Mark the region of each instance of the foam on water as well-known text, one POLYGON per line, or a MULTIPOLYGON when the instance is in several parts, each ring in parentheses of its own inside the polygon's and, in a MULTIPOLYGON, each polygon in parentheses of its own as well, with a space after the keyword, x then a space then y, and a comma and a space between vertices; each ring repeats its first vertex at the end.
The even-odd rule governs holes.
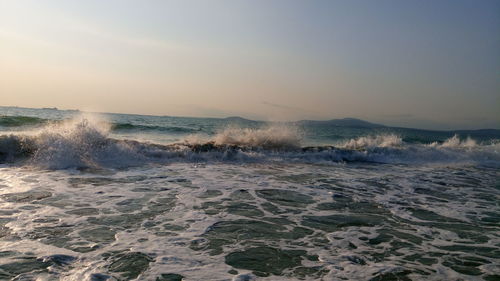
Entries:
POLYGON ((180 274, 187 280, 274 280, 368 280, 372 278, 395 278, 417 280, 477 279, 498 274, 499 242, 496 233, 499 209, 495 202, 500 195, 494 187, 499 170, 468 167, 433 167, 361 164, 336 166, 257 164, 248 165, 230 164, 193 165, 179 163, 166 166, 137 168, 98 174, 72 170, 58 171, 32 171, 21 168, 2 168, 0 199, 1 205, 0 269, 18 273, 18 278, 35 278, 51 280, 96 280, 99 275, 114 280, 138 274, 133 280, 154 280, 162 274, 180 274), (47 270, 25 272, 12 266, 26 261, 34 268, 51 267, 47 270), (271 267, 259 263, 260 259, 270 259, 271 267), (125 267, 127 260, 136 261, 136 266, 125 267), (252 256, 261 269, 253 269, 252 256), (280 261, 280 257, 288 257, 290 261, 280 261), (228 259, 239 254, 241 259, 228 259))
POLYGON ((498 233, 500 218, 500 145, 494 132, 486 130, 466 138, 446 132, 428 132, 382 128, 316 128, 312 131, 321 136, 321 145, 311 146, 307 128, 273 124, 269 125, 237 118, 220 120, 108 114, 104 117, 49 110, 12 109, 9 115, 24 114, 41 119, 0 117, 0 180, 0 280, 181 280, 295 280, 496 280, 500 278, 500 242, 498 233), (236 120, 240 126, 227 125, 236 120))

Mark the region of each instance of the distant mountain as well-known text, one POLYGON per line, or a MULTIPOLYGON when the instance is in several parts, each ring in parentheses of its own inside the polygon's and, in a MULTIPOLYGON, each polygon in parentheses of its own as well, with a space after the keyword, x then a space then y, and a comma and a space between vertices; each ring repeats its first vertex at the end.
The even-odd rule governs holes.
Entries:
POLYGON ((500 130, 496 129, 480 129, 476 130, 455 130, 449 131, 456 134, 461 135, 468 135, 477 137, 481 137, 494 138, 500 139, 500 130))
POLYGON ((358 119, 354 118, 345 118, 341 119, 335 119, 322 121, 314 120, 302 120, 297 122, 298 124, 305 125, 327 126, 346 127, 372 128, 385 127, 384 125, 373 123, 358 119))

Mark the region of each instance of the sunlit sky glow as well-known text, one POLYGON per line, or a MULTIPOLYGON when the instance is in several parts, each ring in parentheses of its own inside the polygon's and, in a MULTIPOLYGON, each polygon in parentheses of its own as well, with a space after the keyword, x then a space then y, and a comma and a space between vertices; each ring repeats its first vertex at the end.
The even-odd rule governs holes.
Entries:
POLYGON ((352 117, 393 125, 427 128, 500 128, 500 0, 462 0, 366 1, 349 0, 299 1, 288 0, 252 1, 225 0, 213 1, 102 1, 96 0, 74 1, 0 1, 0 106, 51 107, 97 111, 163 115, 221 117, 237 115, 249 118, 267 120, 325 119, 352 117))

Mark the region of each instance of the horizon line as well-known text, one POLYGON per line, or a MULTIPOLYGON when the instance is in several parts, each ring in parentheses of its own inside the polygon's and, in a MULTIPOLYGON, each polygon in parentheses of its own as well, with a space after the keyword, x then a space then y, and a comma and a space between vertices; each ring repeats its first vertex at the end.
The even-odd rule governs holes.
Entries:
POLYGON ((376 123, 362 119, 354 117, 343 117, 328 119, 305 119, 281 121, 269 121, 256 119, 252 119, 244 117, 237 115, 232 115, 224 117, 200 116, 192 116, 170 115, 146 114, 133 113, 115 112, 89 111, 78 109, 63 109, 56 107, 36 107, 14 106, 10 106, 0 105, 0 107, 9 108, 31 109, 40 110, 74 111, 79 112, 95 114, 106 114, 129 115, 160 117, 188 118, 195 118, 218 119, 222 120, 232 118, 239 118, 244 119, 248 121, 254 122, 271 123, 294 123, 306 121, 326 122, 333 121, 351 119, 353 120, 365 122, 382 127, 394 128, 409 129, 428 131, 440 131, 444 132, 465 131, 474 131, 491 130, 500 131, 500 129, 490 128, 468 129, 430 129, 413 127, 395 126, 386 125, 381 123, 376 123))

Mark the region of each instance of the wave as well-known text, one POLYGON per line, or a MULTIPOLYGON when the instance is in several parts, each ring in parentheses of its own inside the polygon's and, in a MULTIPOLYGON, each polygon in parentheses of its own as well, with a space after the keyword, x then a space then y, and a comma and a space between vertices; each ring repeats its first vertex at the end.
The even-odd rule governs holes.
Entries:
MULTIPOLYGON (((297 127, 282 125, 275 125, 262 128, 250 128, 228 127, 220 131, 208 141, 216 146, 222 147, 227 146, 235 146, 243 148, 253 148, 277 150, 287 150, 300 148, 302 138, 301 133, 297 127)), ((200 140, 192 136, 186 139, 187 144, 195 145, 200 144, 200 140)))
MULTIPOLYGON (((170 126, 143 125, 127 123, 111 123, 109 128, 113 131, 155 131, 175 133, 182 133, 187 134, 191 133, 196 133, 200 130, 186 127, 170 126)), ((36 126, 46 125, 50 123, 55 123, 66 122, 71 121, 71 119, 61 120, 51 120, 42 118, 26 116, 0 116, 0 126, 5 127, 22 127, 27 126, 31 127, 36 126)))
POLYGON ((127 123, 113 123, 110 128, 114 131, 124 131, 128 130, 143 131, 156 131, 176 133, 195 133, 199 131, 199 129, 195 129, 183 127, 169 126, 168 127, 151 125, 139 125, 127 123))
POLYGON ((404 142, 396 135, 365 136, 347 141, 336 146, 323 146, 305 147, 301 146, 301 132, 292 127, 272 127, 257 129, 228 128, 205 140, 188 138, 184 142, 166 145, 130 140, 121 140, 108 137, 113 125, 101 120, 83 117, 72 120, 48 125, 33 135, 8 135, 0 136, 0 163, 9 163, 34 166, 49 169, 86 168, 119 168, 149 164, 165 164, 179 162, 273 162, 326 163, 365 162, 398 164, 459 163, 500 167, 500 143, 479 144, 470 139, 460 141, 457 135, 442 143, 424 144, 409 144, 404 142))
POLYGON ((24 116, 0 116, 0 126, 7 127, 12 127, 29 126, 40 125, 48 123, 48 120, 46 119, 34 117, 24 116))
POLYGON ((478 143, 470 137, 466 137, 468 138, 462 141, 456 133, 454 136, 441 143, 437 142, 434 142, 429 145, 432 147, 453 148, 472 148, 477 147, 478 143))
POLYGON ((400 147, 403 143, 402 138, 394 134, 386 134, 388 135, 365 136, 354 139, 351 139, 344 143, 339 146, 349 149, 361 149, 381 147, 385 148, 388 147, 400 147))

